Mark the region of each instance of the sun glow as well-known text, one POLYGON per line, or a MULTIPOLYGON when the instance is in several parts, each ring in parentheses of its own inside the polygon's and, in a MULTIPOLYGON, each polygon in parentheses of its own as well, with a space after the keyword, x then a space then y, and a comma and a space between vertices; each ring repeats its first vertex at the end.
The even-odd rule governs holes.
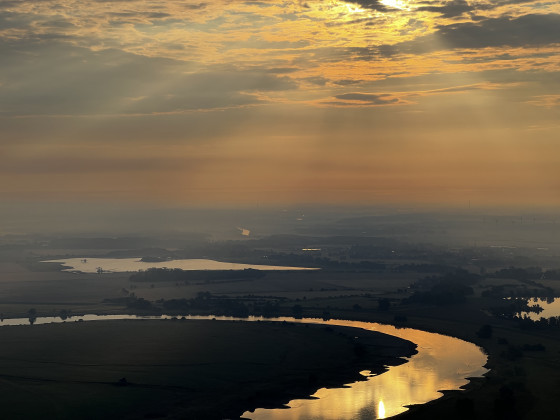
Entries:
POLYGON ((404 10, 406 8, 406 4, 405 1, 401 0, 382 0, 379 2, 388 7, 393 8, 404 10))
POLYGON ((362 9, 359 7, 354 5, 346 4, 345 5, 348 11, 348 13, 354 14, 357 13, 362 13, 366 11, 367 10, 362 9))

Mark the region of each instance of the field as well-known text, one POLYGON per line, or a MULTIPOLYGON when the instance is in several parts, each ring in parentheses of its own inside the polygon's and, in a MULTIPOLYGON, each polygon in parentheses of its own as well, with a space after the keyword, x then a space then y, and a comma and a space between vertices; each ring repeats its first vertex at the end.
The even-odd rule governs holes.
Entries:
POLYGON ((312 326, 281 323, 174 320, 160 321, 127 321, 69 322, 65 324, 38 325, 0 328, 0 399, 3 417, 13 419, 87 419, 166 418, 219 419, 239 416, 243 411, 265 405, 278 406, 297 396, 304 397, 324 386, 340 386, 360 378, 362 370, 383 371, 383 366, 402 363, 397 357, 410 356, 415 349, 411 343, 382 334, 346 328, 312 326), (360 337, 361 352, 357 352, 356 336, 360 337))

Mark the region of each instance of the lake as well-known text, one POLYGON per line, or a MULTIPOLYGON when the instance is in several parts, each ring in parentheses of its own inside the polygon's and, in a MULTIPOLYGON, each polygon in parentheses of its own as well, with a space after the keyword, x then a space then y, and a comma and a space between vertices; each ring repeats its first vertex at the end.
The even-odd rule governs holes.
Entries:
MULTIPOLYGON (((409 358, 407 363, 390 367, 387 372, 350 385, 346 388, 322 388, 314 395, 317 399, 294 400, 289 403, 290 409, 258 409, 253 412, 244 412, 243 417, 255 420, 364 420, 386 418, 407 411, 406 405, 421 404, 438 398, 442 395, 440 390, 457 390, 468 383, 470 377, 480 377, 488 371, 483 367, 488 359, 480 348, 473 344, 453 337, 407 328, 399 328, 389 325, 357 321, 281 318, 267 319, 260 317, 240 318, 204 316, 188 316, 187 319, 206 319, 256 321, 262 320, 279 322, 284 321, 291 322, 346 326, 381 332, 408 340, 417 344, 418 353, 409 358)), ((64 322, 74 322, 79 319, 85 321, 131 319, 170 319, 172 316, 150 317, 139 317, 132 315, 86 315, 79 317, 74 317, 64 322)), ((21 319, 5 319, 0 325, 24 325, 30 323, 27 318, 21 319)), ((43 324, 53 322, 63 322, 60 318, 46 317, 36 319, 36 324, 43 324)))
POLYGON ((267 270, 317 270, 317 268, 297 267, 263 265, 231 263, 218 261, 207 259, 187 259, 171 260, 160 262, 149 262, 143 261, 139 258, 72 258, 68 259, 41 261, 45 263, 57 263, 66 267, 63 271, 87 273, 97 273, 100 269, 104 272, 135 272, 152 268, 162 268, 188 270, 242 270, 246 269, 267 270))

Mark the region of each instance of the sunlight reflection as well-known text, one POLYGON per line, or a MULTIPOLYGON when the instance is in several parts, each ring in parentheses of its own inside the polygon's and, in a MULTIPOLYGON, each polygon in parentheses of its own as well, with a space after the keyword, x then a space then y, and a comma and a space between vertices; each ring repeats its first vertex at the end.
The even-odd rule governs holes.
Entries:
POLYGON ((380 419, 384 419, 385 417, 385 409, 383 401, 381 401, 383 400, 379 401, 378 408, 377 418, 380 419))
POLYGON ((332 420, 347 420, 359 418, 389 418, 407 410, 406 406, 412 404, 421 404, 442 396, 438 390, 447 389, 457 389, 469 382, 466 377, 479 376, 487 371, 483 368, 487 358, 474 344, 437 334, 406 328, 397 328, 393 326, 355 321, 331 320, 323 323, 367 329, 381 332, 409 340, 417 344, 419 352, 411 357, 407 363, 392 367, 385 373, 371 377, 366 381, 354 382, 351 387, 334 389, 322 388, 317 391, 310 400, 293 400, 289 402, 290 410, 281 409, 277 410, 258 409, 251 413, 247 412, 243 416, 256 420, 294 420, 309 419, 332 420))

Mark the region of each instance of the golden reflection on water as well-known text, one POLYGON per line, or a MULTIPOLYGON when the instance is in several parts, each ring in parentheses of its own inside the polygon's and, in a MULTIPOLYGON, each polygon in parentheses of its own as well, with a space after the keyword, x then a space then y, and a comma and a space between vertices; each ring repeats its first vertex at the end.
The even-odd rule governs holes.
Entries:
POLYGON ((138 258, 80 258, 82 257, 59 260, 55 260, 41 261, 45 263, 58 263, 66 267, 63 271, 87 273, 97 273, 101 268, 101 272, 135 272, 152 268, 160 268, 190 270, 240 270, 247 269, 270 270, 316 270, 316 268, 278 266, 247 264, 231 263, 205 259, 181 259, 158 262, 145 262, 138 258))
POLYGON ((385 417, 385 408, 383 402, 384 401, 379 401, 377 416, 378 419, 384 419, 385 417))
POLYGON ((425 403, 441 396, 440 390, 458 389, 469 381, 465 377, 482 376, 487 370, 483 367, 487 359, 481 350, 473 344, 451 337, 410 329, 398 329, 389 325, 352 321, 330 320, 329 324, 362 328, 382 332, 409 340, 417 344, 418 354, 411 357, 407 363, 390 368, 388 372, 372 377, 368 381, 358 382, 348 388, 330 389, 321 389, 313 396, 319 399, 307 400, 297 400, 290 402, 288 410, 271 410, 259 409, 252 413, 244 413, 244 417, 256 420, 365 420, 391 417, 407 410, 405 405, 425 403))

